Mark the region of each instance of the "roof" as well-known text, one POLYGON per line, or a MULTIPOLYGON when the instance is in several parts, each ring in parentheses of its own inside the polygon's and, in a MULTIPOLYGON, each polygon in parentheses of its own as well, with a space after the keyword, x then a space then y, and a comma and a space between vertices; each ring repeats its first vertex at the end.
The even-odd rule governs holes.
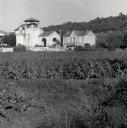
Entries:
POLYGON ((38 22, 40 21, 34 18, 30 18, 23 21, 26 22, 38 22))
POLYGON ((21 24, 20 26, 15 29, 15 31, 18 31, 21 27, 24 31, 25 27, 25 24, 21 24))
POLYGON ((75 35, 78 36, 84 36, 90 31, 74 31, 75 35))
POLYGON ((76 36, 85 36, 89 31, 88 30, 84 31, 80 31, 75 30, 71 31, 69 31, 63 35, 65 36, 63 37, 69 37, 72 33, 73 31, 74 33, 76 36))
POLYGON ((100 32, 102 33, 96 33, 94 34, 98 37, 108 36, 108 33, 100 32))
POLYGON ((46 31, 44 32, 39 36, 46 37, 50 35, 54 32, 58 33, 55 31, 46 31))
POLYGON ((71 35, 72 31, 70 31, 66 32, 63 36, 65 37, 69 37, 71 35))

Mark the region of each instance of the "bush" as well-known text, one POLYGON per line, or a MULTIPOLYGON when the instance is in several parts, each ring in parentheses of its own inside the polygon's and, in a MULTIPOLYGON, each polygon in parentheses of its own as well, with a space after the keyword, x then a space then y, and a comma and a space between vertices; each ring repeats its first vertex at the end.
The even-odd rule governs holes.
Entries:
POLYGON ((83 51, 85 49, 81 46, 76 46, 74 49, 74 51, 83 51))
POLYGON ((26 47, 23 45, 19 44, 18 46, 14 47, 13 51, 16 52, 25 52, 26 51, 26 47))
POLYGON ((36 44, 35 47, 42 47, 42 45, 36 44))
POLYGON ((87 42, 84 46, 84 48, 90 49, 88 48, 90 48, 90 44, 88 43, 87 42))

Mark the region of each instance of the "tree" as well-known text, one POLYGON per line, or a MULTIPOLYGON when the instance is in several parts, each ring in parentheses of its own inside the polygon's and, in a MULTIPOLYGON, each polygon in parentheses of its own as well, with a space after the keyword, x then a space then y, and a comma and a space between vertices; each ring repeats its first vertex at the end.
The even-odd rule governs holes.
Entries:
POLYGON ((99 48, 107 48, 107 44, 109 41, 109 35, 106 33, 98 33, 96 36, 96 47, 99 48))
POLYGON ((16 35, 13 33, 8 34, 10 35, 5 35, 3 38, 3 43, 9 45, 7 46, 12 46, 12 47, 16 46, 16 35))
POLYGON ((89 49, 90 48, 90 44, 89 43, 85 43, 84 46, 84 48, 89 49))
POLYGON ((107 43, 107 47, 110 48, 120 48, 118 47, 124 46, 124 42, 123 39, 124 41, 124 36, 122 32, 118 31, 112 32, 114 31, 110 31, 109 33, 108 31, 109 37, 109 42, 107 43))
POLYGON ((127 47, 127 32, 126 30, 123 34, 124 36, 123 41, 125 46, 127 47))

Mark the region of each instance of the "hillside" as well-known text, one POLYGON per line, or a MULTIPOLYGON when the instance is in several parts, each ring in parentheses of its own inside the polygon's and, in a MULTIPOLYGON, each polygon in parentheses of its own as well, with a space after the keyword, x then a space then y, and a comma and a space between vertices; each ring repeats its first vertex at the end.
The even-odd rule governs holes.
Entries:
POLYGON ((46 31, 52 30, 59 31, 61 30, 62 32, 66 32, 66 31, 74 29, 77 30, 84 30, 88 29, 93 31, 96 32, 100 32, 115 31, 123 30, 123 31, 127 28, 123 25, 126 25, 127 17, 127 15, 121 13, 120 12, 118 16, 111 16, 106 18, 102 18, 98 17, 95 19, 88 22, 69 22, 58 25, 53 25, 46 27, 42 28, 46 31))

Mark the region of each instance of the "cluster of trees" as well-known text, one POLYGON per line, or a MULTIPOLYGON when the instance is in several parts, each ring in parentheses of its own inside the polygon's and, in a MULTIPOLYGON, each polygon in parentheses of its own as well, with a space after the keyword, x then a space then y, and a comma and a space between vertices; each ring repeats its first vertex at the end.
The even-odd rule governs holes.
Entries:
POLYGON ((127 47, 127 32, 115 31, 110 31, 106 33, 101 33, 97 34, 97 42, 96 40, 97 47, 112 49, 117 48, 122 48, 122 49, 127 47))
POLYGON ((8 46, 12 47, 16 46, 16 35, 13 33, 9 33, 11 34, 8 34, 3 37, 1 43, 2 41, 1 47, 4 43, 5 44, 8 46))
POLYGON ((101 17, 103 18, 98 17, 95 19, 88 22, 70 22, 64 23, 60 25, 53 25, 46 27, 42 28, 46 31, 52 30, 59 31, 61 30, 63 33, 69 30, 73 30, 71 29, 78 30, 84 30, 88 29, 91 30, 96 33, 97 32, 102 32, 115 31, 119 31, 124 30, 125 27, 124 26, 126 23, 127 19, 127 15, 121 13, 120 12, 118 16, 113 16, 115 17, 111 16, 106 18, 101 17))

